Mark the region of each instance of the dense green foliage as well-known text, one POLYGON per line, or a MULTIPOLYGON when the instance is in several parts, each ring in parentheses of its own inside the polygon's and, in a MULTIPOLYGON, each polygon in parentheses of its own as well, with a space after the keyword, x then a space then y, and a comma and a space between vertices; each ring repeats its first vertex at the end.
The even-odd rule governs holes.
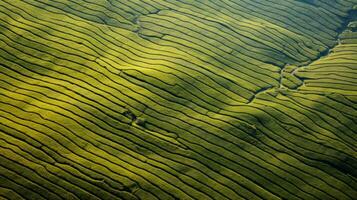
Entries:
POLYGON ((0 199, 109 199, 218 199, 290 199, 337 199, 344 200, 357 198, 357 31, 357 0, 110 0, 0 0, 0 199))

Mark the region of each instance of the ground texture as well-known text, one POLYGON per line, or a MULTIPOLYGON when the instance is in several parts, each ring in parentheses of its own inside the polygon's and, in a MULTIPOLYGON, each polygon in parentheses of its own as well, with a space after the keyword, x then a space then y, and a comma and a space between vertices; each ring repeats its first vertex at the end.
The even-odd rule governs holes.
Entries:
POLYGON ((47 199, 51 200, 64 199, 141 199, 146 200, 165 199, 270 199, 300 199, 341 200, 356 199, 357 193, 357 0, 106 0, 0 0, 0 199, 47 199))

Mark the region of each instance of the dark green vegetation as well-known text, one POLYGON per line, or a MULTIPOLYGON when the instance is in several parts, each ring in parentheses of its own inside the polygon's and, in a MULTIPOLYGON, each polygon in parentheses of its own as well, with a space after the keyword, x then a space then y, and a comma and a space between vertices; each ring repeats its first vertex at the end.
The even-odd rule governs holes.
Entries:
POLYGON ((0 199, 109 199, 218 199, 290 199, 348 200, 357 198, 357 124, 357 31, 357 0, 90 0, 0 0, 0 199))

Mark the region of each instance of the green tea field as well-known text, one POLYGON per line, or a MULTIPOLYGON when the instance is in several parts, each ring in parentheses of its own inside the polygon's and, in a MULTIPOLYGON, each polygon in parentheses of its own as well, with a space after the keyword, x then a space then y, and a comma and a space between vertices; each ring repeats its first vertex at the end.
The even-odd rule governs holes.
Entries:
POLYGON ((357 200, 357 0, 0 0, 0 200, 100 200, 192 200, 259 199, 278 200, 357 200))

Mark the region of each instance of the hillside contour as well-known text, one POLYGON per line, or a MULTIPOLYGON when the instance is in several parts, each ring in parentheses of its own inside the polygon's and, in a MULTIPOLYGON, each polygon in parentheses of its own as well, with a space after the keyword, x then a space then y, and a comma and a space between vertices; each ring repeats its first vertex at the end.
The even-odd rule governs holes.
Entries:
POLYGON ((287 199, 354 200, 357 196, 357 0, 45 0, 0 0, 0 199, 66 200, 75 199, 136 200, 205 199, 250 199, 287 199))

